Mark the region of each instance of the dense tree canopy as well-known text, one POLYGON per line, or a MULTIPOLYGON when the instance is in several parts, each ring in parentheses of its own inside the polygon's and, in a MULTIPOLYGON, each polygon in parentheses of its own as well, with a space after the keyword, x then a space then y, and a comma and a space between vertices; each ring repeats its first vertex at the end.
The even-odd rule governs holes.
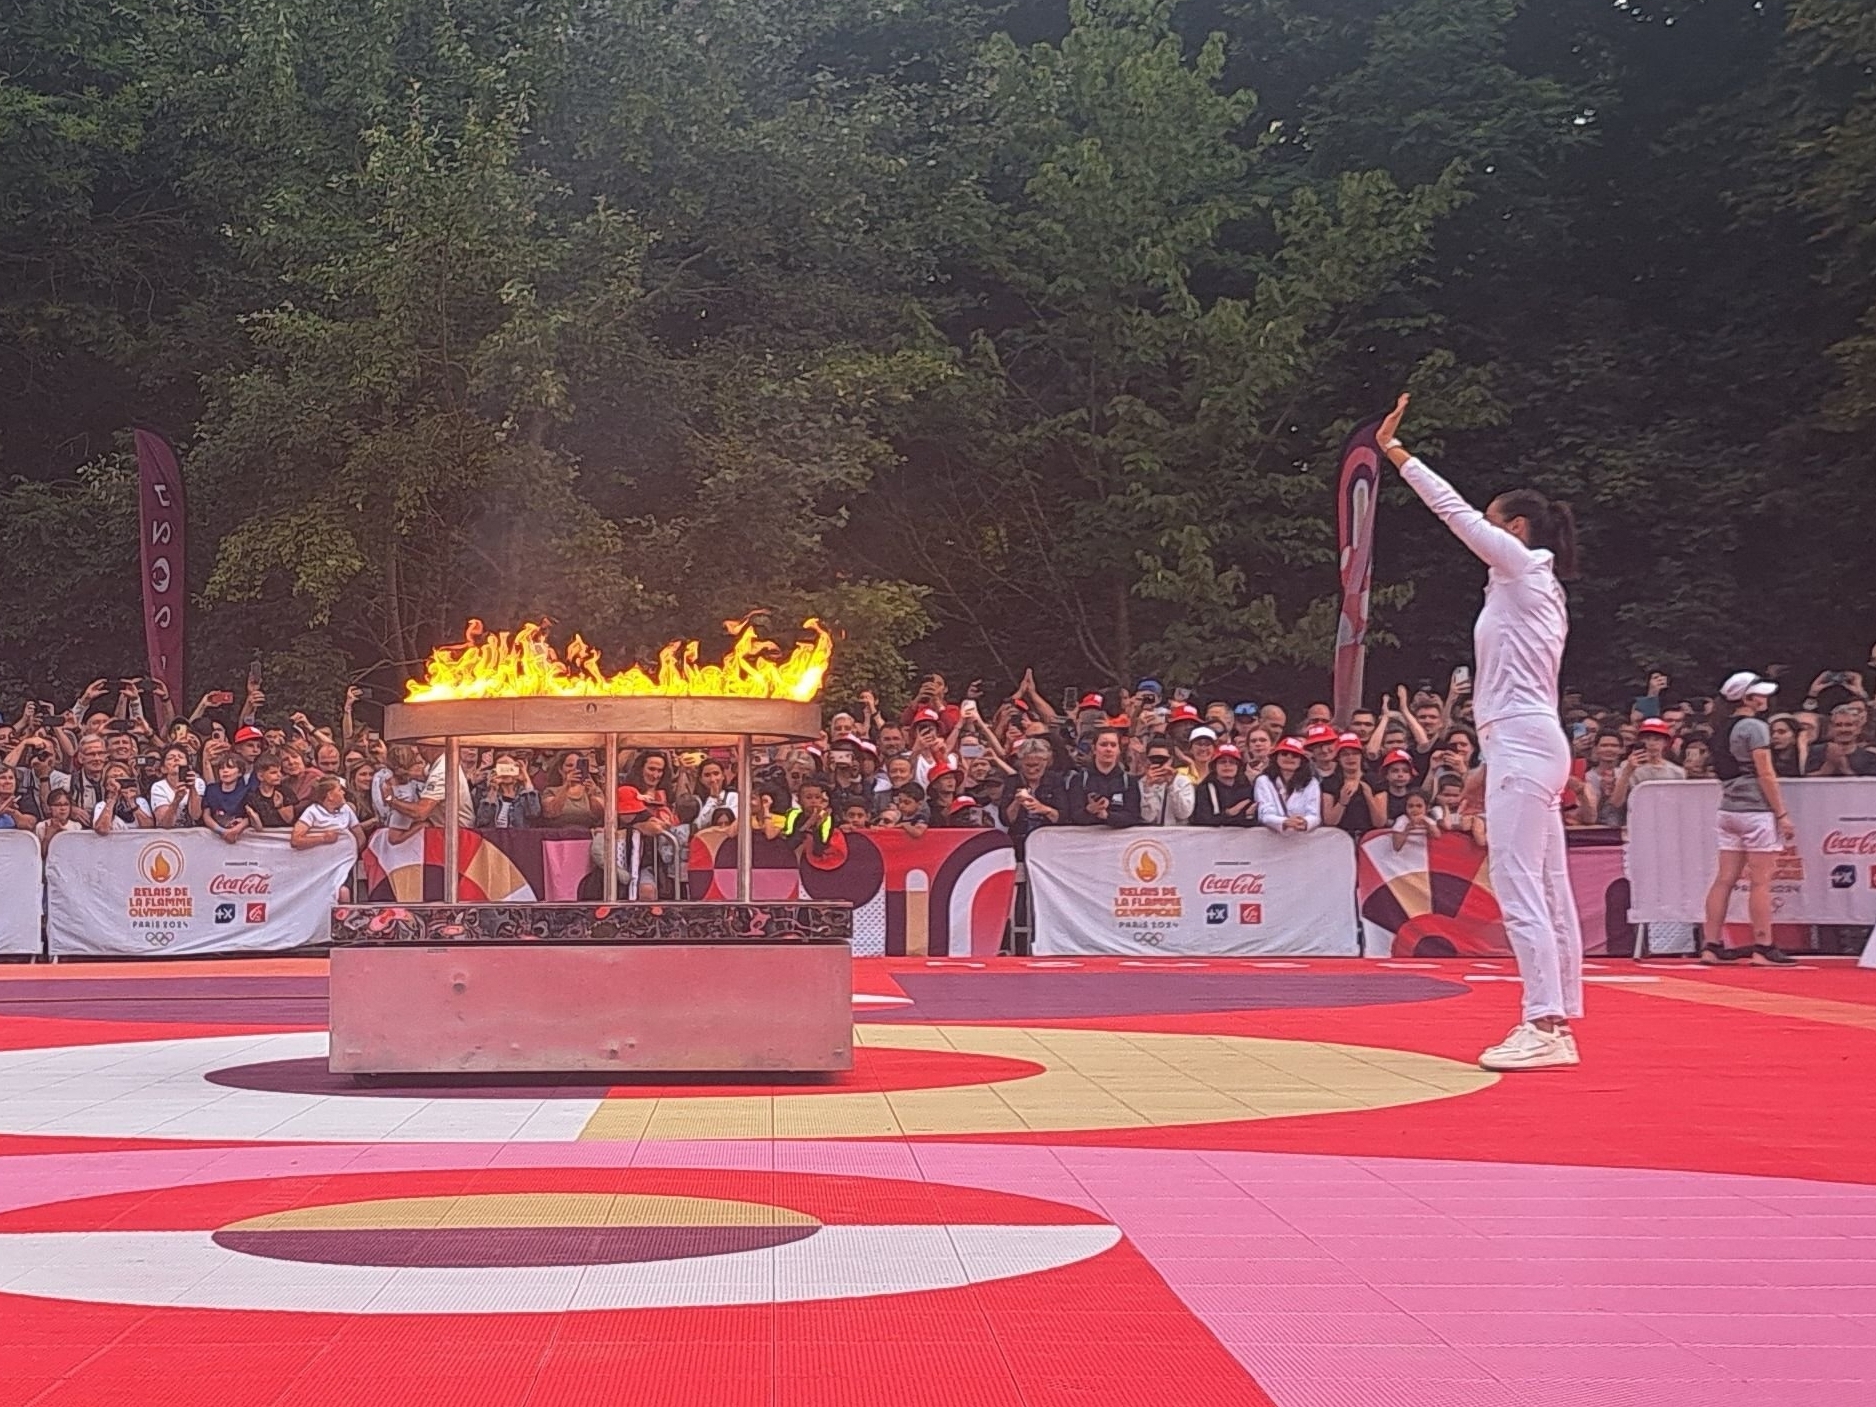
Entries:
MULTIPOLYGON (((1188 680, 1320 692, 1334 621, 1333 449, 1350 424, 1411 385, 1416 441, 1476 495, 1529 481, 1577 502, 1588 556, 1569 668, 1590 689, 1615 694, 1652 664, 1692 678, 1782 658, 1803 669, 1861 662, 1875 618, 1876 20, 1865 0, 730 0, 17 0, 0 22, 0 695, 136 670, 140 653, 127 425, 157 423, 182 450, 191 501, 192 681, 205 688, 262 652, 276 697, 309 700, 362 676, 387 685, 471 613, 499 623, 545 614, 622 653, 765 604, 783 621, 817 610, 844 630, 843 679, 896 689, 916 663, 1102 684, 1163 670, 1188 680)), ((1379 525, 1381 671, 1428 676, 1463 658, 1479 573, 1395 486, 1379 525)))

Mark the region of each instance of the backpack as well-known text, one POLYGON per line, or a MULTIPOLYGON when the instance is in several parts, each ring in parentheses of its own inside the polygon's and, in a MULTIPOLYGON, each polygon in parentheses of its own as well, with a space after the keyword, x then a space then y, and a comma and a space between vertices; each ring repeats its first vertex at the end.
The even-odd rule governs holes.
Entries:
POLYGON ((1732 780, 1744 775, 1746 768, 1734 754, 1730 744, 1731 732, 1741 715, 1731 716, 1713 737, 1710 747, 1710 760, 1714 776, 1723 782, 1732 780))

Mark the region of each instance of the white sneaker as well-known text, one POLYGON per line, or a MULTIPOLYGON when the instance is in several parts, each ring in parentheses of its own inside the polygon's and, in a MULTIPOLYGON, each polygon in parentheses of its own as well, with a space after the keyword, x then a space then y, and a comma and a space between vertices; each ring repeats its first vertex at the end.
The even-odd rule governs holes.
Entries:
POLYGON ((1572 1038, 1566 1033, 1546 1032, 1526 1022, 1515 1028, 1504 1041, 1481 1054, 1479 1064, 1485 1069, 1497 1071, 1513 1071, 1579 1065, 1580 1060, 1572 1038))

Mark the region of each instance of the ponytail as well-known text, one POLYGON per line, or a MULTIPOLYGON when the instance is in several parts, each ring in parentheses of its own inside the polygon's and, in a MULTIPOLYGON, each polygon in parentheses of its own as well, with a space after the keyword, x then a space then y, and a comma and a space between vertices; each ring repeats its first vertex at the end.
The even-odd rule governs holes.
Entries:
POLYGON ((1524 517, 1530 526, 1530 546, 1535 549, 1547 549, 1553 553, 1555 575, 1562 580, 1574 579, 1579 573, 1579 562, 1576 523, 1571 505, 1566 501, 1549 499, 1535 489, 1524 488, 1510 491, 1500 496, 1496 503, 1507 518, 1524 517))
POLYGON ((1551 516, 1548 546, 1553 553, 1555 573, 1560 580, 1573 580, 1580 574, 1576 524, 1572 507, 1568 501, 1553 500, 1550 505, 1551 516))

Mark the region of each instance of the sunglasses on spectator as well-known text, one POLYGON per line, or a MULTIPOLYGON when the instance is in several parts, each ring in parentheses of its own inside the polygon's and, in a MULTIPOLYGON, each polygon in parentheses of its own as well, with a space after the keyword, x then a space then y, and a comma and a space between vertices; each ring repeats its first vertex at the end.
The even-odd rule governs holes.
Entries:
POLYGON ((1165 753, 1148 754, 1148 762, 1155 765, 1162 765, 1170 762, 1171 758, 1169 754, 1165 753))

